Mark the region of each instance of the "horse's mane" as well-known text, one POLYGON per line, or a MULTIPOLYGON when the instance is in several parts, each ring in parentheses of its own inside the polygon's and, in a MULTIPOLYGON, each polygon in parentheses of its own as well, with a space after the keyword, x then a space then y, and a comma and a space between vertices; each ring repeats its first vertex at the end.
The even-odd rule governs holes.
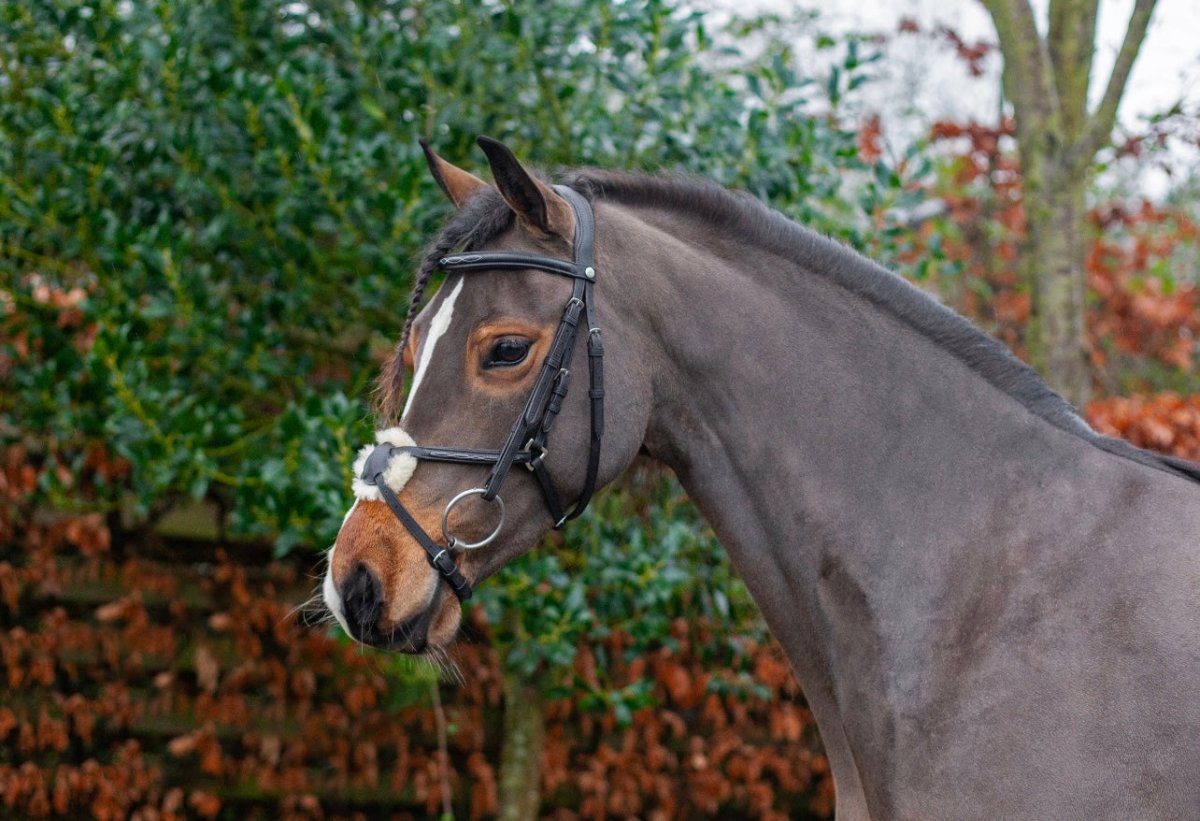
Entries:
MULTIPOLYGON (((733 192, 705 179, 667 175, 650 175, 583 169, 567 173, 565 182, 592 201, 602 200, 637 207, 652 207, 690 215, 703 224, 719 226, 723 233, 793 262, 811 274, 825 278, 902 322, 966 364, 984 379, 1046 421, 1111 453, 1200 481, 1200 464, 1141 450, 1124 441, 1096 433, 1071 406, 1003 344, 905 280, 837 242, 792 221, 748 194, 733 192)), ((400 344, 382 372, 377 387, 379 411, 390 417, 400 406, 403 377, 403 352, 416 310, 439 258, 457 249, 476 250, 505 231, 513 224, 513 214, 493 187, 482 189, 450 219, 426 251, 416 279, 400 344)))
POLYGON ((630 205, 649 205, 692 214, 705 223, 718 225, 741 241, 793 262, 813 275, 822 276, 902 321, 956 356, 996 386, 1060 428, 1083 430, 1089 429, 1073 408, 1001 343, 908 282, 843 245, 790 220, 748 194, 731 192, 716 184, 700 179, 616 174, 608 172, 583 172, 571 183, 594 196, 630 205))

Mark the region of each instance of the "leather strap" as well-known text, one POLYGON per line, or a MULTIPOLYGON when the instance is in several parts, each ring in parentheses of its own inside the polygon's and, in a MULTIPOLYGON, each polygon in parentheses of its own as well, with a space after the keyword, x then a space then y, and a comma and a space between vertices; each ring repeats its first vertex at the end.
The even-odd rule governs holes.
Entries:
POLYGON ((470 598, 473 592, 470 584, 454 562, 449 552, 449 548, 444 548, 432 539, 406 509, 392 490, 382 479, 381 475, 375 475, 374 482, 382 497, 400 521, 426 552, 429 563, 449 584, 460 601, 464 601, 470 598))
MULTIPOLYGON (((392 447, 389 455, 397 453, 408 454, 420 460, 448 463, 479 465, 493 465, 499 457, 499 450, 438 447, 408 446, 392 447)), ((513 459, 513 464, 528 464, 535 455, 526 449, 515 452, 513 459)))
POLYGON ((537 255, 514 252, 493 251, 470 254, 460 254, 444 257, 439 260, 439 267, 444 270, 456 270, 469 271, 490 270, 535 269, 580 279, 590 278, 586 273, 586 266, 571 262, 537 255))

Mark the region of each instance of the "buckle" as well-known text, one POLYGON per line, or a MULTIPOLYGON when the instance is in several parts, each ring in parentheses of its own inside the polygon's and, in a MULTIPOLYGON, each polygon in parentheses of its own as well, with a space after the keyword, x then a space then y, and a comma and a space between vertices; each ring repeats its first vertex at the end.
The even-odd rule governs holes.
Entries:
POLYGON ((531 438, 525 445, 524 449, 528 451, 532 454, 530 460, 524 465, 529 472, 533 473, 541 464, 548 453, 548 449, 537 443, 531 438))
POLYGON ((443 575, 448 576, 457 571, 457 567, 448 552, 449 548, 443 548, 436 554, 429 558, 429 562, 432 567, 443 575))

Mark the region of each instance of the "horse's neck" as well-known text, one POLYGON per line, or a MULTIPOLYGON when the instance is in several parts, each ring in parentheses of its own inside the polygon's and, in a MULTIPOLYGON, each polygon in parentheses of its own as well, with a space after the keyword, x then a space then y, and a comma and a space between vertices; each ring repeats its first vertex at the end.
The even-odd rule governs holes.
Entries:
MULTIPOLYGON (((820 274, 747 249, 732 260, 693 261, 656 274, 673 281, 666 297, 660 292, 647 308, 660 332, 666 366, 657 376, 659 400, 647 442, 650 451, 672 465, 737 553, 777 554, 783 562, 819 568, 823 556, 877 571, 893 559, 907 565, 906 552, 930 541, 960 540, 1009 495, 1037 482, 1039 466, 1059 478, 1084 441, 1045 420, 993 385, 940 344, 820 274)), ((675 261, 680 255, 669 248, 664 256, 675 261)))
POLYGON ((953 620, 954 608, 970 602, 954 593, 979 555, 992 556, 973 566, 991 573, 1015 545, 997 544, 996 525, 1032 504, 1054 513, 1057 502, 1047 500, 1049 477, 1068 492, 1083 441, 1039 418, 932 340, 826 278, 747 250, 726 260, 674 264, 681 251, 668 245, 659 270, 681 302, 653 305, 668 364, 659 375, 659 403, 647 439, 648 450, 671 465, 716 531, 789 657, 815 711, 839 779, 857 777, 845 733, 886 743, 888 718, 930 652, 931 613, 953 620))

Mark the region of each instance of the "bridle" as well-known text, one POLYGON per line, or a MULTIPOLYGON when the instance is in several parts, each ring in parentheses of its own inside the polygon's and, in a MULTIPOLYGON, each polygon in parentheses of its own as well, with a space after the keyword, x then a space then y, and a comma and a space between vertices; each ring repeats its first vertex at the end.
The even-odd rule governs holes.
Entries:
POLYGON ((595 316, 594 218, 588 200, 568 186, 554 186, 571 206, 575 216, 574 259, 569 261, 541 255, 512 252, 467 252, 440 258, 438 268, 446 272, 509 269, 533 269, 571 278, 573 289, 547 355, 523 409, 498 450, 380 444, 367 456, 360 479, 375 486, 394 514, 425 551, 431 566, 447 581, 460 601, 471 597, 472 587, 455 563, 450 551, 480 548, 494 541, 505 522, 505 506, 499 492, 514 463, 524 465, 537 480, 556 529, 583 513, 595 489, 604 424, 603 346, 595 316), (581 318, 587 322, 591 433, 585 482, 580 497, 566 513, 545 463, 549 434, 569 389, 570 365, 581 318), (391 458, 397 454, 407 454, 419 460, 474 465, 492 465, 484 485, 459 492, 446 504, 440 524, 446 545, 435 542, 408 511, 382 477, 391 458), (450 535, 448 521, 452 509, 465 499, 476 495, 485 501, 496 501, 500 520, 490 535, 471 544, 450 535))

